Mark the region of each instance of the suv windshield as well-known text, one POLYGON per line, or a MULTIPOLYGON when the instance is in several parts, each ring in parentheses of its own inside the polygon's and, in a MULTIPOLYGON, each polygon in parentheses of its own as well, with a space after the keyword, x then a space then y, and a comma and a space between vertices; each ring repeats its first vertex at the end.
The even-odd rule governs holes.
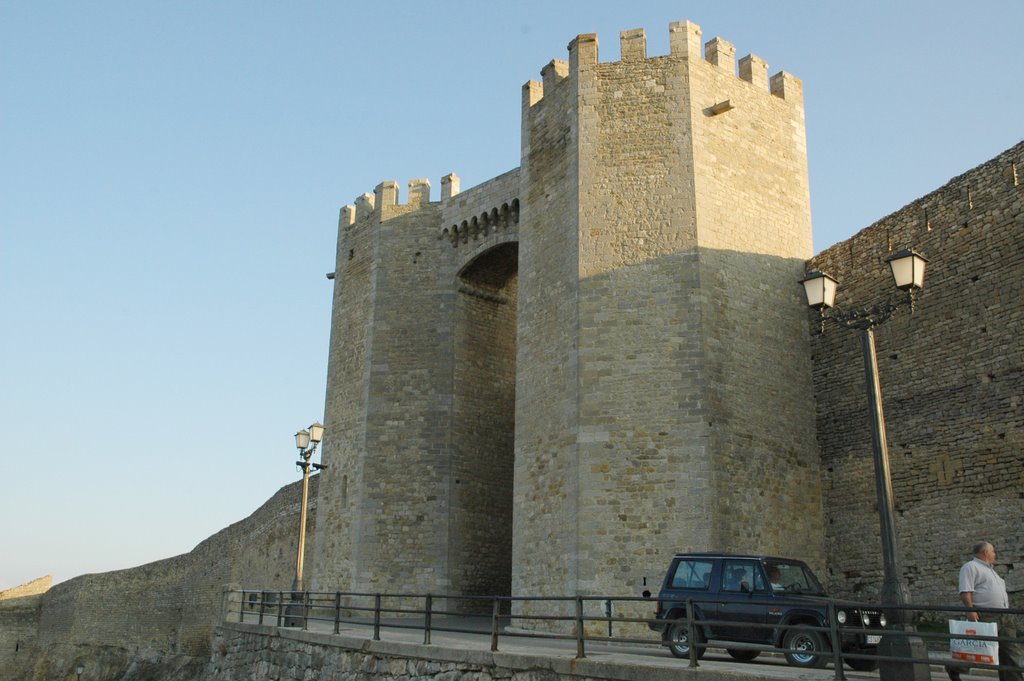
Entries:
POLYGON ((811 570, 801 562, 777 560, 764 560, 764 567, 773 591, 780 592, 800 593, 815 595, 824 595, 824 590, 811 570))

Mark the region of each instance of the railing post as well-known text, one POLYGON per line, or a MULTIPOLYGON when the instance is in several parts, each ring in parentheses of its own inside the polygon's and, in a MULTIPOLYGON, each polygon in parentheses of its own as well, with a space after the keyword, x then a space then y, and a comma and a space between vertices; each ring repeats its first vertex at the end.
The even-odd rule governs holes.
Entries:
MULTIPOLYGON (((239 617, 239 622, 244 622, 245 591, 244 588, 241 592, 240 608, 239 617)), ((225 594, 226 601, 225 604, 225 614, 224 618, 226 622, 228 619, 230 607, 230 591, 225 594)))
POLYGON ((833 653, 833 661, 835 673, 834 677, 835 681, 846 681, 845 672, 843 666, 843 662, 841 646, 841 641, 838 630, 838 623, 834 601, 830 600, 827 606, 826 613, 829 623, 829 631, 830 643, 833 653))
POLYGON ((309 621, 310 603, 310 593, 307 591, 303 591, 303 630, 308 630, 309 621))
POLYGON ((493 597, 491 631, 491 645, 490 649, 493 653, 498 650, 498 625, 500 610, 500 604, 499 597, 493 597))
POLYGON ((608 637, 611 638, 613 637, 613 625, 611 620, 613 611, 612 608, 612 601, 610 598, 605 600, 606 612, 606 616, 608 619, 608 637))
POLYGON ((576 596, 576 616, 575 620, 577 645, 576 659, 585 658, 584 639, 583 596, 576 596))
POLYGON ((335 595, 335 603, 334 610, 335 614, 334 623, 334 633, 337 634, 340 632, 340 620, 341 598, 341 593, 339 590, 335 595))
POLYGON ((258 622, 261 626, 263 624, 265 609, 266 607, 267 593, 265 590, 261 590, 260 594, 259 615, 258 622))
POLYGON ((277 626, 279 627, 284 626, 284 604, 283 591, 279 591, 278 594, 277 621, 277 626))
POLYGON ((689 668, 696 668, 699 666, 697 654, 697 649, 696 630, 694 622, 694 610, 692 598, 688 598, 686 602, 687 625, 689 646, 689 668))
POLYGON ((424 622, 424 645, 429 645, 431 641, 432 605, 432 595, 427 593, 425 601, 424 622))
POLYGON ((374 619, 373 640, 380 641, 381 601, 381 593, 375 594, 374 619))

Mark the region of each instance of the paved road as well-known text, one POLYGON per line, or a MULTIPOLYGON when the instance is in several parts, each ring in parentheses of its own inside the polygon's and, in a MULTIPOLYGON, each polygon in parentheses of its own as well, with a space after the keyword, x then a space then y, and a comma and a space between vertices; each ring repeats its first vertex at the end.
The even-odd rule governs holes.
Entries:
MULTIPOLYGON (((753 662, 736 662, 722 650, 711 648, 700 662, 702 678, 717 676, 721 678, 763 679, 767 681, 782 679, 809 681, 832 681, 835 677, 832 667, 820 670, 804 670, 788 666, 780 653, 763 653, 753 662)), ((654 639, 650 645, 606 642, 587 640, 585 646, 588 661, 631 665, 651 670, 653 677, 688 669, 688 661, 675 658, 654 639)), ((490 651, 490 636, 486 626, 471 618, 434 618, 430 647, 450 651, 490 651), (464 631, 438 631, 437 627, 464 631)), ((503 632, 499 636, 498 648, 502 653, 549 658, 572 659, 576 653, 576 640, 532 636, 526 637, 503 632)), ((424 636, 421 623, 410 624, 410 620, 384 622, 380 634, 381 641, 407 644, 420 647, 419 653, 423 653, 424 636)), ((363 641, 373 639, 372 623, 342 622, 339 629, 339 638, 363 641)), ((996 676, 994 672, 976 670, 961 677, 966 681, 993 681, 996 676)), ((310 620, 308 630, 320 634, 333 633, 333 622, 310 620)), ((933 653, 932 680, 937 681, 947 680, 947 676, 937 655, 933 653)), ((847 679, 858 681, 879 678, 877 672, 857 672, 845 669, 847 679)), ((258 615, 247 612, 244 622, 254 624, 258 622, 258 615)), ((275 616, 265 615, 263 624, 271 627, 275 622, 275 616)))

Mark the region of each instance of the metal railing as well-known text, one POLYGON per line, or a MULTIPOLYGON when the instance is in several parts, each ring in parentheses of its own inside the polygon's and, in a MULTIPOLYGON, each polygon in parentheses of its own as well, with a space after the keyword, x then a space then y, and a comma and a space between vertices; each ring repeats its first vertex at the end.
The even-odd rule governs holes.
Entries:
MULTIPOLYGON (((490 636, 490 651, 498 651, 500 639, 527 638, 576 642, 575 658, 585 658, 588 642, 668 648, 674 643, 652 627, 666 632, 674 625, 686 625, 690 668, 697 668, 704 650, 714 648, 761 653, 803 653, 819 658, 813 666, 833 665, 836 681, 845 681, 844 664, 905 663, 1022 671, 1002 660, 996 665, 942 658, 938 651, 948 651, 950 638, 1024 644, 1024 630, 1011 635, 990 636, 951 634, 938 631, 842 625, 836 614, 841 610, 884 611, 893 619, 904 617, 925 623, 964 618, 965 612, 999 615, 1015 615, 1024 624, 1024 609, 1003 610, 921 605, 896 606, 826 599, 827 623, 815 622, 809 618, 785 623, 727 621, 703 616, 705 606, 721 603, 721 599, 685 599, 685 616, 670 619, 649 616, 657 600, 653 598, 621 596, 530 597, 526 596, 468 596, 444 594, 231 590, 226 593, 224 621, 248 622, 279 627, 328 629, 339 635, 342 624, 372 627, 372 640, 381 640, 382 629, 422 630, 424 645, 430 645, 433 632, 490 636), (927 658, 880 654, 879 649, 843 650, 842 641, 854 634, 900 638, 915 637, 927 642, 934 656, 927 658), (721 625, 751 631, 771 629, 761 640, 772 640, 772 645, 717 639, 707 635, 721 625), (788 631, 816 632, 827 645, 820 651, 803 651, 782 645, 788 631), (615 626, 630 632, 625 635, 613 635, 615 626)), ((761 600, 751 597, 744 605, 800 606, 802 601, 781 599, 761 600)))

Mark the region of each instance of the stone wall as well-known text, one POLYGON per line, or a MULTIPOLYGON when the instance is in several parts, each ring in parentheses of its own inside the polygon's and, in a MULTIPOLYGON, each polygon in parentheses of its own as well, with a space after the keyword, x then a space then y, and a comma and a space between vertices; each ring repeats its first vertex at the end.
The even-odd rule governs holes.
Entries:
MULTIPOLYGON (((61 678, 79 660, 95 671, 94 680, 120 679, 128 668, 145 660, 158 667, 192 669, 194 659, 207 657, 214 627, 221 622, 225 587, 288 590, 294 575, 301 482, 284 486, 252 515, 203 541, 190 553, 125 570, 81 576, 58 584, 41 595, 4 600, 0 605, 0 643, 6 644, 0 663, 5 674, 29 677, 29 669, 46 670, 41 678, 61 678), (9 653, 11 636, 23 642, 13 659, 9 653)), ((318 476, 310 479, 311 508, 315 510, 318 476)), ((307 542, 315 536, 314 513, 307 525, 307 542)))
POLYGON ((702 48, 699 26, 684 21, 671 26, 671 54, 649 59, 643 30, 623 32, 621 62, 599 62, 596 36, 583 34, 570 43, 568 61, 553 60, 523 90, 521 167, 461 193, 454 174, 443 179, 441 201, 431 203, 427 181, 414 180, 403 203, 396 183, 388 180, 341 211, 327 395, 324 483, 316 585, 326 589, 521 594, 636 593, 659 578, 672 552, 686 548, 797 554, 822 566, 820 481, 802 306, 792 286, 812 248, 800 81, 783 73, 768 80, 766 63, 745 57, 737 74, 732 46, 718 38, 702 48))
MULTIPOLYGON (((565 61, 553 61, 542 69, 542 82, 527 82, 522 91, 522 223, 520 227, 514 480, 513 484, 512 593, 529 595, 576 591, 578 542, 575 530, 579 515, 576 390, 578 382, 577 347, 574 339, 578 325, 576 304, 578 280, 578 157, 578 130, 575 115, 576 86, 565 61)), ((525 612, 532 604, 522 603, 525 612)))
POLYGON ((0 592, 0 670, 13 669, 29 656, 29 650, 35 650, 37 641, 39 617, 44 595, 51 587, 53 577, 45 576, 16 587, 0 592))
MULTIPOLYGON (((929 258, 924 285, 914 313, 900 313, 876 330, 877 351, 891 461, 897 531, 903 570, 915 602, 956 604, 956 570, 968 559, 973 541, 986 538, 995 544, 1010 587, 1024 589, 1024 378, 1024 186, 1018 174, 1024 164, 1023 142, 811 259, 808 267, 829 273, 840 281, 837 307, 867 307, 896 293, 885 257, 902 248, 914 248, 929 258)), ((875 599, 882 581, 871 443, 859 332, 830 327, 812 338, 818 429, 825 475, 826 532, 830 580, 842 595, 875 599)))
POLYGON ((380 641, 294 630, 277 630, 246 624, 226 624, 217 631, 209 664, 198 681, 308 681, 319 679, 338 681, 596 681, 666 681, 690 678, 706 681, 755 681, 777 677, 777 671, 760 676, 752 667, 738 670, 705 666, 690 671, 684 661, 665 656, 620 660, 614 653, 576 659, 572 648, 540 651, 519 645, 517 652, 488 651, 483 637, 478 644, 428 645, 397 641, 380 641))
POLYGON ((520 303, 516 433, 516 489, 513 585, 522 593, 631 593, 659 580, 672 552, 689 549, 780 552, 798 555, 823 566, 820 481, 803 308, 791 285, 812 250, 801 90, 797 79, 781 73, 769 89, 766 64, 749 57, 738 75, 719 38, 702 50, 699 26, 682 21, 671 26, 670 55, 648 58, 642 29, 620 34, 622 61, 599 62, 597 36, 583 34, 570 43, 568 63, 554 61, 543 69, 544 82, 526 86, 523 123, 524 226, 520 231, 520 303))

